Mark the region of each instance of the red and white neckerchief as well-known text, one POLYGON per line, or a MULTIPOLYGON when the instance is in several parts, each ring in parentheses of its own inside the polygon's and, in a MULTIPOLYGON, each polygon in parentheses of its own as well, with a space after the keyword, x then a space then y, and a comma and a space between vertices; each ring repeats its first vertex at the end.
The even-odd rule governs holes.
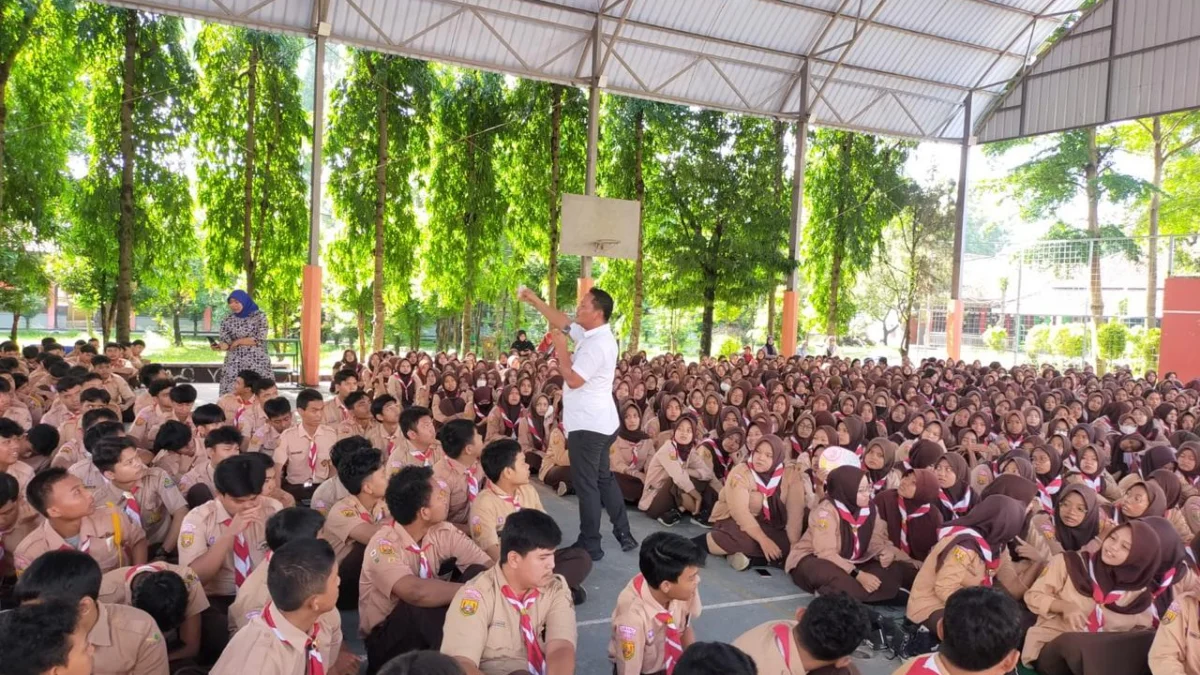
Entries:
POLYGON ((942 671, 937 667, 936 654, 929 654, 916 659, 907 671, 908 675, 943 675, 942 671))
POLYGON ((791 639, 792 629, 786 624, 780 623, 775 625, 772 629, 775 637, 775 645, 779 652, 784 662, 786 670, 791 671, 791 639))
POLYGON ((1102 492, 1103 488, 1103 474, 1099 473, 1094 477, 1090 477, 1085 474, 1081 473, 1082 482, 1098 493, 1102 492))
POLYGON ((700 444, 709 448, 711 453, 723 469, 728 472, 730 462, 732 458, 724 452, 720 446, 719 442, 713 439, 708 439, 700 444))
POLYGON ((854 451, 857 457, 862 460, 865 454, 865 447, 863 444, 859 444, 857 448, 854 451))
POLYGON ((315 437, 310 440, 310 446, 307 453, 307 462, 310 472, 310 476, 307 484, 311 484, 312 480, 316 477, 316 470, 318 457, 319 453, 315 437))
POLYGON ((383 518, 382 510, 378 516, 372 516, 368 511, 359 511, 358 514, 360 518, 364 523, 372 525, 380 522, 383 518))
POLYGON ((430 457, 431 453, 422 451, 412 446, 409 446, 413 448, 410 451, 410 456, 417 460, 419 466, 430 466, 430 457))
POLYGON ((343 423, 350 419, 351 415, 350 411, 345 406, 341 399, 335 398, 335 401, 340 413, 341 419, 343 423))
POLYGON ((90 549, 90 538, 85 538, 85 535, 81 532, 79 536, 81 543, 77 548, 73 548, 69 544, 65 543, 61 546, 59 550, 76 550, 82 553, 88 553, 90 549))
POLYGON ((899 511, 901 518, 901 527, 900 540, 901 549, 907 554, 911 554, 911 548, 908 539, 908 524, 909 520, 924 516, 930 513, 931 509, 931 505, 927 503, 922 505, 909 516, 903 498, 898 498, 897 502, 899 511))
MULTIPOLYGON (((233 548, 235 585, 240 588, 251 573, 253 566, 253 562, 250 553, 249 545, 244 533, 235 535, 233 548)), ((226 527, 230 527, 232 523, 232 518, 223 521, 222 525, 226 527)))
POLYGON ((851 511, 843 504, 836 500, 832 500, 838 513, 840 518, 852 528, 853 549, 851 557, 851 561, 858 560, 862 552, 862 543, 858 533, 859 528, 866 522, 871 512, 870 506, 859 509, 857 515, 853 515, 851 511))
POLYGON ((1184 481, 1189 485, 1193 487, 1200 487, 1200 474, 1192 478, 1188 477, 1181 472, 1177 471, 1176 473, 1183 478, 1184 481))
POLYGON ((1114 604, 1124 597, 1127 591, 1115 590, 1105 594, 1101 589, 1095 577, 1094 566, 1094 560, 1089 558, 1089 572, 1092 589, 1092 598, 1095 604, 1094 610, 1088 618, 1087 627, 1089 633, 1103 632, 1104 624, 1103 606, 1109 604, 1114 604))
POLYGON ((1053 514, 1053 497, 1058 494, 1062 487, 1064 479, 1060 476, 1057 477, 1047 485, 1043 485, 1040 480, 1036 480, 1038 491, 1038 499, 1045 511, 1053 514))
POLYGON ((156 573, 163 570, 152 564, 145 564, 132 567, 126 572, 125 579, 126 583, 130 582, 137 575, 145 572, 156 573))
POLYGON ((755 485, 756 490, 763 497, 762 512, 763 517, 767 522, 771 522, 772 518, 770 507, 770 498, 775 494, 779 487, 784 474, 785 468, 783 464, 779 464, 773 472, 769 480, 765 482, 748 462, 750 473, 755 485))
POLYGON ((963 497, 957 502, 953 502, 945 490, 939 488, 939 499, 942 505, 957 516, 964 515, 969 511, 972 499, 972 493, 969 488, 965 489, 963 497))
POLYGON ((238 408, 234 415, 234 425, 238 425, 245 411, 254 404, 254 400, 252 399, 248 402, 241 400, 243 399, 238 398, 238 408))
POLYGON ((531 610, 540 594, 536 588, 529 590, 522 598, 518 598, 509 586, 505 585, 501 588, 502 595, 507 603, 517 611, 520 619, 519 625, 527 656, 527 670, 530 675, 546 675, 546 667, 545 658, 532 624, 531 610))
MULTIPOLYGON (((886 472, 882 478, 876 481, 871 484, 873 496, 887 487, 888 478, 891 472, 886 472)), ((868 471, 864 464, 862 465, 864 472, 868 471)))
POLYGON ((135 486, 129 491, 123 493, 124 501, 123 510, 132 522, 139 526, 142 526, 141 506, 136 496, 141 486, 135 486))
POLYGON ((417 554, 419 559, 419 578, 424 579, 431 579, 433 575, 430 564, 425 554, 433 545, 428 544, 423 547, 416 544, 411 544, 405 547, 408 552, 417 554))
POLYGON ((521 506, 519 496, 515 495, 511 495, 500 492, 498 488, 494 488, 493 493, 498 497, 512 506, 515 511, 520 511, 522 507, 521 506))
POLYGON ((637 450, 639 443, 630 443, 630 450, 632 458, 631 468, 637 469, 641 467, 639 467, 639 458, 637 450))
POLYGON ((994 555, 990 545, 975 529, 958 526, 945 527, 938 531, 938 539, 954 538, 960 535, 968 535, 974 540, 978 547, 980 555, 985 565, 985 574, 982 582, 983 586, 991 586, 993 577, 1000 564, 1000 558, 994 555))
MULTIPOLYGON (((324 666, 322 656, 317 646, 317 640, 320 628, 319 623, 314 623, 312 631, 308 638, 304 647, 307 657, 307 664, 306 675, 324 675, 324 666)), ((275 635, 282 643, 295 647, 286 638, 279 629, 271 613, 271 603, 269 602, 264 607, 261 613, 262 620, 271 628, 275 635)))
POLYGON ((519 411, 516 420, 509 418, 507 414, 501 409, 501 415, 507 434, 507 438, 516 438, 518 431, 517 425, 521 415, 519 411))
POLYGON ((529 430, 529 432, 537 442, 538 447, 544 447, 545 443, 542 434, 539 434, 535 425, 532 419, 532 415, 527 415, 526 419, 529 430))
MULTIPOLYGON (((1156 600, 1171 587, 1174 582, 1176 574, 1176 568, 1171 568, 1163 577, 1158 586, 1152 593, 1152 600, 1156 600)), ((1150 608, 1152 619, 1153 627, 1157 629, 1160 619, 1159 612, 1156 603, 1152 601, 1150 608)))
POLYGON ((467 483, 468 489, 468 498, 469 502, 474 502, 478 495, 479 491, 479 482, 473 471, 469 468, 451 459, 453 467, 461 469, 467 483))
MULTIPOLYGON (((655 613, 655 619, 664 625, 664 654, 663 669, 668 675, 672 674, 683 652, 681 641, 681 632, 671 612, 666 610, 655 613)), ((643 595, 644 578, 643 574, 638 574, 633 581, 635 589, 639 595, 643 595)))
POLYGON ((793 437, 789 438, 794 455, 799 456, 805 452, 797 439, 793 437))
POLYGON ((1010 436, 1006 434, 1005 438, 1008 442, 1011 449, 1016 449, 1020 448, 1026 437, 1023 434, 1014 439, 1010 436))

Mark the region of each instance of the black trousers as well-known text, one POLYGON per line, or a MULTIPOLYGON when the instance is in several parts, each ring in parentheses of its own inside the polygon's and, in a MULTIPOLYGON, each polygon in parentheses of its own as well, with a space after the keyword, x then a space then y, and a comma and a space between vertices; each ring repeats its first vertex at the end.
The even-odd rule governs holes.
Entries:
POLYGON ((600 517, 601 506, 607 511, 615 533, 629 533, 630 529, 623 496, 610 469, 609 450, 617 434, 604 434, 582 430, 569 432, 567 440, 568 455, 570 460, 571 480, 579 501, 580 523, 581 530, 578 543, 592 553, 601 552, 600 517))

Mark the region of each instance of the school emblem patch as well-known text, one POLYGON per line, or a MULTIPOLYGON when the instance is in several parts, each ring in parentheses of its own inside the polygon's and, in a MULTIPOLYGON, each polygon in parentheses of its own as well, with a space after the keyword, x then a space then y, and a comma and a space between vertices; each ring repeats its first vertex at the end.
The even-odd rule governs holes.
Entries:
POLYGON ((467 589, 463 591, 463 598, 460 604, 460 613, 464 616, 474 616, 478 610, 479 601, 482 599, 482 595, 477 591, 473 589, 467 589))
POLYGON ((620 644, 621 648, 621 656, 624 661, 631 661, 635 655, 636 651, 635 643, 631 640, 622 640, 620 644))
POLYGON ((180 546, 183 548, 187 548, 193 545, 194 541, 194 535, 191 533, 181 533, 180 538, 180 546))
POLYGON ((342 516, 349 518, 353 518, 357 516, 357 512, 351 508, 347 508, 342 510, 342 516))
POLYGON ((381 555, 390 556, 395 556, 395 550, 393 546, 389 541, 380 539, 378 546, 378 550, 381 555))
POLYGON ((1161 623, 1165 625, 1172 623, 1177 619, 1178 615, 1179 606, 1177 602, 1173 602, 1163 616, 1161 623))

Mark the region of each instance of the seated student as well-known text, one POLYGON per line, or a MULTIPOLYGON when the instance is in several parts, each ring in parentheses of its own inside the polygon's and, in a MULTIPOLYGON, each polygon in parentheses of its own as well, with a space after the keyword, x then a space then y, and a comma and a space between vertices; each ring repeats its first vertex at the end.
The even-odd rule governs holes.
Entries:
POLYGON ((904 467, 897 460, 898 449, 896 444, 886 438, 871 439, 867 444, 863 459, 863 468, 867 473, 873 491, 876 495, 887 489, 895 489, 899 487, 904 467))
MULTIPOLYGON (((635 503, 639 501, 644 489, 645 469, 655 449, 650 435, 642 430, 641 411, 637 403, 629 398, 621 401, 620 410, 622 422, 610 450, 610 460, 611 470, 626 503, 635 503)), ((519 391, 513 388, 517 393, 519 403, 519 391)))
MULTIPOLYGON (((231 634, 241 630, 261 613, 263 608, 271 601, 270 582, 270 562, 274 557, 274 552, 285 548, 297 541, 311 541, 317 539, 325 519, 311 509, 302 507, 292 507, 278 512, 268 519, 266 525, 266 541, 269 547, 265 559, 268 564, 259 565, 239 589, 234 603, 229 607, 228 628, 231 634)), ((327 648, 322 650, 328 672, 337 672, 338 667, 354 665, 348 672, 358 673, 358 659, 348 650, 342 650, 343 638, 340 613, 335 606, 318 616, 316 622, 328 639, 327 648)))
POLYGON ((904 663, 893 675, 928 675, 932 673, 957 673, 977 675, 1005 675, 1014 671, 1020 658, 1020 647, 1023 637, 1023 621, 1018 603, 1003 592, 992 588, 976 586, 957 590, 947 600, 942 618, 937 622, 937 632, 941 645, 936 653, 918 656, 904 663))
POLYGON ((1046 573, 1036 580, 1025 595, 1025 603, 1037 617, 1036 623, 1026 634, 1020 660, 1026 666, 1055 673, 1123 673, 1129 670, 1117 666, 1120 660, 1088 658, 1087 651, 1096 654, 1109 652, 1100 640, 1089 639, 1092 633, 1110 634, 1151 628, 1153 596, 1149 585, 1157 572, 1162 548, 1152 527, 1139 520, 1116 527, 1103 538, 1100 554, 1082 553, 1064 553, 1052 559, 1046 573))
POLYGON ((282 507, 289 508, 297 505, 294 497, 282 489, 277 469, 271 456, 262 453, 248 452, 243 454, 256 460, 263 468, 265 472, 265 479, 262 493, 265 498, 269 498, 279 502, 282 507))
POLYGON ((911 588, 917 572, 938 540, 938 533, 943 523, 941 512, 933 505, 937 501, 939 490, 935 472, 930 469, 915 469, 904 473, 898 489, 886 489, 878 493, 875 499, 880 519, 885 523, 890 541, 897 550, 895 564, 900 567, 903 588, 911 588))
POLYGON ((26 506, 19 484, 13 476, 8 474, 0 474, 0 607, 8 607, 10 603, 12 587, 16 580, 16 571, 12 561, 16 548, 28 533, 32 530, 36 523, 28 519, 22 522, 20 518, 22 508, 26 506))
POLYGON ((1045 542, 1050 557, 1069 551, 1084 551, 1095 553, 1100 550, 1101 522, 1100 498, 1092 488, 1082 483, 1069 483, 1060 491, 1053 514, 1042 512, 1035 513, 1031 516, 1029 530, 1038 533, 1045 542))
POLYGON ((789 470, 785 465, 787 447, 782 439, 774 435, 766 435, 759 440, 748 462, 738 464, 730 469, 712 513, 713 530, 704 536, 702 545, 710 554, 726 556, 730 566, 739 571, 747 569, 752 563, 782 565, 786 552, 800 539, 807 500, 806 487, 798 469, 789 470))
POLYGON ((385 462, 392 452, 404 439, 404 435, 400 425, 401 406, 394 396, 385 394, 376 397, 371 403, 371 414, 375 423, 368 431, 365 436, 375 448, 383 453, 385 462))
POLYGON ((514 672, 535 672, 547 675, 569 675, 574 673, 577 635, 575 611, 565 579, 554 573, 556 549, 561 542, 561 531, 553 519, 545 513, 527 509, 509 516, 501 532, 501 563, 468 582, 456 592, 445 620, 444 633, 455 637, 442 643, 442 653, 455 657, 468 675, 508 675, 514 672))
POLYGON ((233 390, 219 397, 217 404, 224 412, 226 420, 236 427, 240 428, 243 416, 251 410, 255 402, 252 389, 254 383, 261 378, 255 370, 242 370, 237 373, 233 390))
POLYGON ((133 408, 135 416, 147 407, 152 407, 157 403, 165 414, 170 411, 169 398, 165 401, 157 400, 157 395, 150 393, 149 389, 153 383, 162 381, 173 382, 173 377, 170 371, 165 368, 160 364, 152 363, 139 366, 137 378, 142 390, 137 394, 133 408))
POLYGON ((519 427, 524 409, 521 404, 521 397, 519 389, 513 385, 507 385, 503 389, 499 400, 489 413, 487 419, 487 428, 485 436, 485 443, 489 443, 493 440, 500 438, 506 438, 517 439, 519 427))
POLYGON ((41 422, 55 427, 60 433, 60 443, 65 443, 73 437, 64 434, 64 427, 73 422, 82 414, 80 395, 83 383, 81 378, 70 375, 65 375, 56 382, 54 401, 47 412, 43 415, 41 422))
POLYGON ((251 439, 256 432, 269 421, 263 406, 266 402, 279 397, 277 385, 273 378, 260 377, 253 380, 250 390, 253 397, 251 405, 242 414, 238 423, 239 429, 247 440, 251 439))
POLYGON ((265 520, 281 508, 278 502, 260 496, 266 476, 260 463, 247 456, 234 456, 220 463, 214 472, 216 498, 192 510, 185 518, 179 537, 179 564, 191 567, 200 579, 215 611, 221 612, 228 608, 238 589, 263 560, 267 546, 264 529, 265 520))
POLYGON ((403 435, 400 443, 394 447, 388 455, 389 473, 393 475, 406 466, 413 465, 431 467, 441 459, 443 452, 436 438, 436 429, 432 414, 428 408, 415 406, 402 410, 399 419, 400 428, 403 435))
POLYGON ((160 468, 146 467, 138 456, 138 450, 131 439, 124 437, 101 438, 94 446, 91 465, 104 477, 105 485, 95 492, 96 499, 113 505, 144 530, 151 549, 168 554, 175 551, 179 530, 187 513, 188 505, 173 479, 160 468))
MULTIPOLYGON (((129 344, 107 343, 104 346, 104 356, 109 359, 112 366, 112 370, 113 374, 122 379, 127 381, 133 378, 138 374, 138 370, 127 357, 129 344)), ((94 369, 96 365, 96 358, 93 358, 92 364, 94 369)))
POLYGON ((518 440, 526 456, 526 460, 534 471, 539 471, 547 449, 547 433, 550 427, 558 423, 553 419, 554 413, 549 396, 545 393, 539 393, 535 395, 518 428, 518 440))
POLYGON ((0 419, 8 419, 18 424, 23 428, 29 428, 34 423, 32 414, 27 405, 17 397, 16 387, 4 378, 0 377, 0 419))
POLYGON ((143 610, 153 618, 166 639, 170 661, 175 662, 196 659, 201 653, 202 636, 201 615, 210 606, 198 579, 192 569, 159 561, 140 566, 118 568, 103 575, 98 600, 103 603, 130 606, 143 610))
POLYGON ((385 499, 388 482, 386 469, 381 453, 369 445, 365 438, 354 436, 336 443, 338 478, 350 494, 333 504, 329 510, 321 535, 335 550, 343 586, 339 594, 339 607, 343 609, 357 608, 359 579, 367 544, 389 516, 385 499))
POLYGON ((114 367, 112 362, 107 356, 99 355, 92 360, 93 371, 100 376, 100 385, 109 395, 111 404, 116 406, 121 410, 122 422, 133 422, 135 415, 133 408, 135 400, 133 392, 125 378, 114 372, 114 367))
MULTIPOLYGON (((1193 593, 1186 593, 1176 596, 1162 616, 1161 621, 1155 633, 1149 653, 1147 662, 1153 675, 1192 675, 1200 671, 1200 640, 1196 639, 1200 631, 1200 595, 1193 593)), ((1188 556, 1195 556, 1196 543, 1192 542, 1188 556)))
POLYGON ((459 419, 445 422, 437 435, 445 455, 433 465, 434 478, 444 485, 448 492, 449 506, 447 521, 468 533, 468 514, 471 504, 477 499, 484 476, 479 460, 483 450, 483 443, 472 421, 459 419))
POLYGON ((49 466, 52 457, 59 444, 59 437, 57 429, 49 425, 43 424, 36 424, 26 432, 26 443, 22 450, 21 460, 33 469, 35 473, 49 466))
MULTIPOLYGON (((121 416, 115 411, 111 411, 109 404, 109 394, 101 388, 82 388, 78 396, 80 406, 78 414, 67 417, 58 427, 61 445, 65 445, 74 440, 82 440, 83 428, 83 416, 92 410, 103 409, 109 410, 115 414, 118 422, 121 416)), ((60 454, 55 457, 54 465, 62 465, 58 462, 63 455, 60 448, 60 454)))
POLYGON ((333 428, 351 418, 352 414, 345 401, 347 396, 352 392, 359 390, 358 376, 354 370, 344 369, 334 373, 331 383, 335 397, 322 410, 321 423, 333 428))
POLYGON ((235 426, 224 425, 208 431, 204 439, 204 443, 207 457, 199 461, 185 474, 179 479, 179 487, 182 493, 186 495, 188 507, 194 508, 212 499, 215 494, 214 471, 223 461, 241 454, 242 436, 235 426))
MULTIPOLYGON (((171 403, 170 414, 162 421, 173 420, 183 423, 194 429, 195 425, 192 418, 193 408, 198 395, 196 389, 191 384, 177 384, 170 389, 169 397, 171 403)), ((157 428, 152 427, 146 432, 149 437, 157 437, 157 428)))
MULTIPOLYGON (((351 494, 336 474, 328 480, 320 484, 313 493, 310 506, 327 517, 333 504, 343 499, 351 494)), ((338 440, 330 450, 329 454, 332 465, 335 470, 343 456, 353 449, 362 447, 363 437, 353 436, 338 440)))
MULTIPOLYGON (((88 424, 82 436, 78 441, 81 446, 82 458, 65 468, 83 481, 86 488, 94 493, 99 491, 98 498, 101 502, 109 500, 109 489, 105 478, 100 470, 96 468, 92 461, 92 455, 95 448, 102 439, 114 437, 125 437, 124 424, 117 420, 115 413, 106 409, 90 411, 86 416, 88 424)), ((69 444, 62 449, 54 461, 55 465, 64 455, 63 451, 72 446, 69 444)))
POLYGON ((152 465, 165 471, 177 482, 198 463, 204 460, 197 456, 191 427, 175 420, 169 420, 160 426, 151 446, 151 451, 154 455, 152 465))
POLYGON ((360 629, 368 653, 368 672, 373 673, 393 656, 413 650, 440 647, 445 616, 450 603, 463 582, 492 566, 492 560, 458 529, 445 521, 448 507, 448 494, 436 483, 429 467, 409 466, 390 478, 386 492, 387 506, 394 520, 377 531, 368 544, 359 586, 360 629), (438 577, 443 563, 454 558, 455 571, 450 582, 438 577))
POLYGON ((128 435, 133 438, 140 448, 150 450, 155 437, 151 435, 152 430, 156 430, 172 416, 170 393, 175 384, 170 380, 156 380, 150 382, 148 391, 151 398, 151 404, 138 411, 129 430, 128 435))
POLYGON ((22 606, 0 613, 0 634, 6 637, 0 641, 0 663, 4 664, 7 672, 23 675, 91 675, 94 671, 94 653, 87 636, 97 621, 94 617, 81 612, 78 603, 56 599, 22 606))
POLYGON ((214 675, 253 673, 264 675, 293 675, 299 673, 323 674, 328 663, 332 673, 340 646, 332 644, 333 636, 323 629, 320 617, 336 609, 339 580, 333 552, 327 542, 315 539, 299 539, 276 549, 268 564, 267 583, 270 600, 255 617, 233 636, 221 657, 210 672, 214 675))
POLYGON ((273 456, 283 433, 294 426, 295 421, 293 411, 290 403, 287 398, 277 396, 266 401, 262 405, 263 415, 266 423, 259 424, 250 437, 248 450, 273 456))
MULTIPOLYGON (((463 669, 455 659, 436 651, 428 650, 411 652, 395 657, 386 664, 378 671, 378 675, 465 675, 463 669)), ((407 363, 407 359, 401 362, 407 363)))
POLYGON ((943 521, 947 521, 964 516, 972 510, 979 500, 971 485, 970 469, 965 458, 956 452, 947 452, 940 457, 933 466, 939 487, 939 498, 935 506, 941 513, 943 521))
POLYGON ((696 640, 691 621, 702 613, 699 594, 700 568, 704 566, 705 556, 703 551, 688 539, 669 533, 657 532, 643 540, 639 554, 639 573, 620 591, 611 619, 612 631, 608 651, 609 660, 613 662, 615 675, 638 675, 642 673, 671 672, 678 662, 683 651, 696 640))
POLYGON ((34 474, 33 469, 20 460, 21 450, 24 445, 25 429, 15 422, 6 418, 0 418, 0 473, 12 475, 18 482, 22 491, 32 478, 34 474))
POLYGON ((122 566, 144 564, 148 558, 148 546, 143 529, 129 520, 125 514, 107 505, 97 506, 94 498, 79 478, 60 468, 50 468, 34 476, 27 488, 27 498, 31 506, 45 519, 19 543, 14 554, 14 563, 18 576, 35 559, 47 551, 71 549, 86 553, 96 560, 103 573, 122 566))
POLYGON ((554 489, 560 497, 569 494, 573 494, 574 490, 571 480, 570 461, 566 445, 566 438, 563 428, 557 424, 551 424, 547 430, 547 439, 546 448, 538 474, 539 479, 545 484, 554 489))
POLYGON ((94 559, 77 551, 65 550, 52 550, 41 555, 29 565, 18 582, 15 593, 16 600, 23 605, 59 600, 69 602, 79 608, 81 620, 85 618, 93 624, 86 637, 94 651, 94 672, 100 675, 166 675, 169 671, 167 646, 154 619, 144 611, 130 606, 104 603, 98 600, 102 584, 102 572, 94 559))
MULTIPOLYGON (((470 507, 470 532, 475 542, 495 562, 501 562, 501 548, 500 531, 507 518, 523 509, 545 511, 537 491, 530 482, 530 470, 525 461, 526 455, 517 442, 507 439, 500 439, 489 444, 484 448, 481 466, 489 481, 470 507)), ((569 547, 556 551, 555 563, 557 571, 566 579, 576 605, 586 602, 586 594, 582 585, 592 568, 591 557, 581 548, 569 547)))
POLYGON ((754 660, 742 650, 732 645, 716 642, 695 642, 685 650, 674 670, 672 675, 757 675, 758 671, 754 660))
POLYGON ((371 409, 372 400, 369 395, 361 390, 356 390, 347 395, 344 402, 351 414, 349 418, 333 426, 339 438, 355 435, 365 436, 374 427, 376 423, 372 416, 371 409))
POLYGON ((646 469, 645 490, 637 507, 650 517, 669 527, 679 522, 684 511, 692 514, 698 525, 708 526, 708 515, 718 493, 710 484, 715 478, 712 455, 707 446, 697 444, 697 424, 694 418, 684 415, 676 422, 670 439, 663 443, 648 461, 646 469))
POLYGON ((781 673, 799 675, 818 671, 832 675, 854 673, 851 656, 867 635, 871 625, 868 611, 862 604, 843 594, 818 596, 808 606, 796 609, 795 620, 777 620, 769 621, 749 630, 734 640, 732 644, 749 655, 762 673, 781 673))
POLYGON ((282 478, 282 486, 302 503, 310 500, 317 485, 329 479, 334 473, 328 453, 337 439, 336 431, 322 423, 324 403, 320 393, 312 389, 304 389, 297 395, 296 406, 300 413, 301 424, 292 427, 283 432, 273 455, 282 478))

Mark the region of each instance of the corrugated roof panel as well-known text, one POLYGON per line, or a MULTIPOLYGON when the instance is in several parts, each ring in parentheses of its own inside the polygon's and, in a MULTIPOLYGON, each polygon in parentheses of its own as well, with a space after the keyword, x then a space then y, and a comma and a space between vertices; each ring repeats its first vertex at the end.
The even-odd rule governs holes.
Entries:
POLYGON ((1123 0, 1117 9, 1119 16, 1116 54, 1123 54, 1150 46, 1165 44, 1200 34, 1200 4, 1194 0, 1139 0, 1135 2, 1123 0))
POLYGON ((1086 33, 1078 37, 1066 39, 1059 43, 1059 48, 1053 50, 1032 69, 1033 74, 1051 72, 1067 67, 1090 62, 1105 58, 1109 50, 1111 39, 1110 28, 1101 28, 1094 32, 1086 33))
POLYGON ((1161 112, 1200 107, 1200 40, 1120 58, 1115 61, 1112 113, 1115 119, 1152 115, 1161 112))
MULTIPOLYGON (((627 19, 716 38, 748 43, 768 48, 795 52, 801 50, 813 40, 826 19, 821 13, 796 7, 756 2, 745 2, 678 0, 638 0, 628 14, 627 19)), ((623 13, 623 7, 617 7, 611 13, 618 16, 623 13)))
POLYGON ((660 90, 660 94, 684 100, 706 100, 725 108, 745 109, 747 107, 720 76, 709 61, 703 59, 681 76, 671 82, 660 90))
POLYGON ((1080 19, 1071 30, 1071 34, 1077 34, 1091 31, 1111 25, 1112 19, 1112 10, 1113 6, 1112 2, 1105 2, 1105 3, 1097 5, 1085 16, 1080 19))
POLYGON ((1021 136, 1020 123, 1020 109, 1011 109, 996 113, 991 119, 985 130, 979 136, 979 142, 986 143, 993 141, 1021 136))
POLYGON ((924 32, 1001 51, 1007 47, 1013 35, 1029 24, 1029 17, 994 6, 962 0, 890 0, 876 16, 876 22, 924 32))
POLYGON ((1105 90, 1107 83, 1107 64, 1101 63, 1029 80, 1026 93, 1027 110, 1025 131, 1029 134, 1039 134, 1071 127, 1084 126, 1102 122, 1105 110, 1105 90))
MULTIPOLYGON (((867 27, 862 33, 844 61, 848 64, 889 71, 912 77, 969 87, 974 85, 979 73, 990 67, 996 56, 985 52, 976 51, 929 39, 903 35, 867 27)), ((1019 64, 1021 59, 1008 59, 1019 64)))

